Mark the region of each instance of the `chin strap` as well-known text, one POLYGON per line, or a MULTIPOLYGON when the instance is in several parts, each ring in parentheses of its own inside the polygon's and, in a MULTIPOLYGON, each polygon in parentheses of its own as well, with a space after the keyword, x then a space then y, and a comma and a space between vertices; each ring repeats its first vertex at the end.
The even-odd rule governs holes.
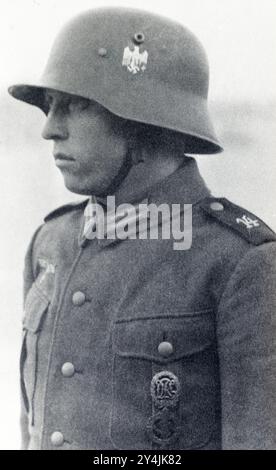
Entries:
POLYGON ((114 194, 128 174, 133 165, 130 151, 129 150, 126 154, 125 158, 117 174, 113 179, 107 190, 105 195, 102 196, 106 197, 108 195, 114 194))

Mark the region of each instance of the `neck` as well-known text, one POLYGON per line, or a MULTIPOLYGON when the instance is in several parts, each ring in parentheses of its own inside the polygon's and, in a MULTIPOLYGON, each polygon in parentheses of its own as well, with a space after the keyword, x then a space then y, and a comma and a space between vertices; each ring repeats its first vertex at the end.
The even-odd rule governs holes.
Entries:
POLYGON ((137 159, 138 163, 134 164, 125 179, 115 193, 116 201, 116 205, 124 203, 131 203, 142 199, 147 196, 149 189, 167 177, 178 169, 183 163, 184 158, 183 154, 179 155, 172 155, 167 152, 159 150, 158 155, 154 155, 154 151, 149 155, 142 155, 142 161, 137 159))

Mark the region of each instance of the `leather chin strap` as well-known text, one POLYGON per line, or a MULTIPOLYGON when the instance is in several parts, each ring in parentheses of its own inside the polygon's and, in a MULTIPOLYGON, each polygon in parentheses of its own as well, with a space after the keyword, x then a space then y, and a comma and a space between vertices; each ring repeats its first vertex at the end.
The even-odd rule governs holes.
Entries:
POLYGON ((103 196, 106 197, 106 196, 114 194, 128 174, 133 165, 130 151, 129 150, 126 154, 125 158, 117 174, 113 179, 110 185, 103 196))

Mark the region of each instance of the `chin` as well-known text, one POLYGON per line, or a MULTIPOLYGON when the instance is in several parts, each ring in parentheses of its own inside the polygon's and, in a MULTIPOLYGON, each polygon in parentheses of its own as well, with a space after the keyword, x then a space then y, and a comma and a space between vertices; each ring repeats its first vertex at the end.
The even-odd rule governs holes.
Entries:
POLYGON ((88 190, 87 188, 82 188, 81 186, 72 184, 69 184, 65 182, 65 186, 70 192, 81 195, 90 195, 94 194, 93 190, 92 189, 88 190))
POLYGON ((102 187, 100 191, 98 185, 87 185, 81 184, 81 181, 76 181, 74 178, 74 182, 72 178, 64 177, 64 182, 65 186, 70 192, 81 195, 88 196, 92 195, 92 194, 96 196, 102 193, 102 187))

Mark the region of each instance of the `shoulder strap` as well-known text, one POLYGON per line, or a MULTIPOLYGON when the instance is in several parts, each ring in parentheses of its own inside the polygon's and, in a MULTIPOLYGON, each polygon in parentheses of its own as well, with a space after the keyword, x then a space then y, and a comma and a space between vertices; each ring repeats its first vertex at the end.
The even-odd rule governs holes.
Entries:
POLYGON ((223 225, 228 227, 238 233, 250 243, 254 245, 259 245, 266 242, 272 241, 276 241, 276 235, 274 231, 259 218, 255 216, 255 215, 225 198, 219 198, 209 197, 202 200, 199 204, 200 206, 209 216, 214 218, 223 225))

